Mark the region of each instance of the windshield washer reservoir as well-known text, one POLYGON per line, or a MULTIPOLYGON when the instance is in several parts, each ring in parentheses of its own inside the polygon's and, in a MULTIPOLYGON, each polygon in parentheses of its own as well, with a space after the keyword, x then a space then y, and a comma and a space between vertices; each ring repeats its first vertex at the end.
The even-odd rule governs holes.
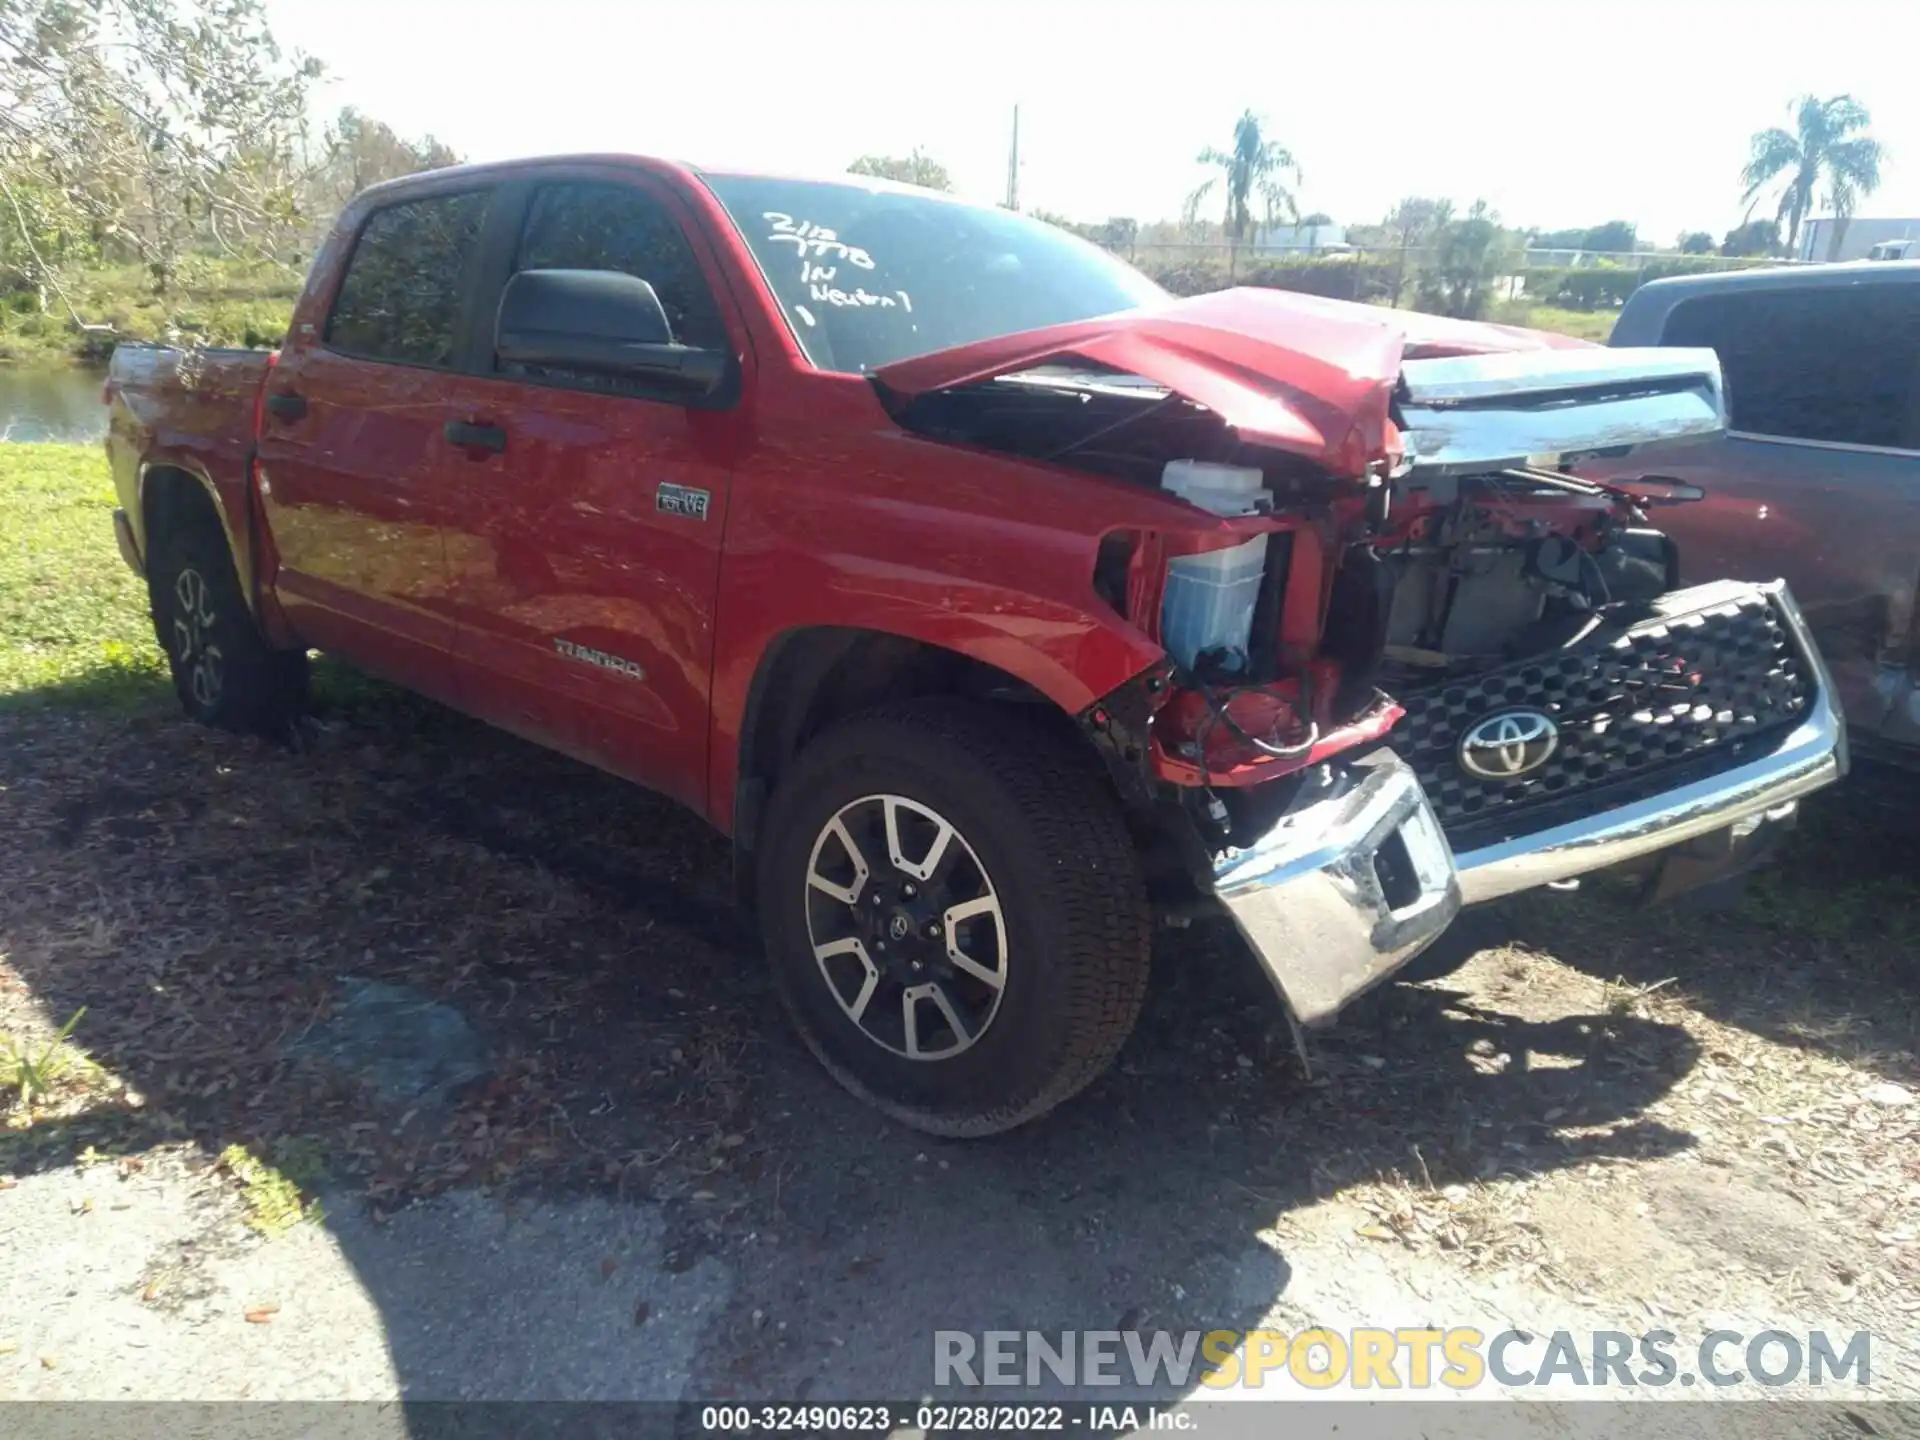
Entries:
MULTIPOLYGON (((1265 564, 1268 536, 1261 535, 1229 549, 1172 558, 1169 562, 1162 613, 1162 640, 1177 662, 1190 671, 1205 652, 1225 650, 1244 667, 1265 564)), ((1268 497, 1262 472, 1258 468, 1228 466, 1193 460, 1169 461, 1163 472, 1161 487, 1218 516, 1233 517, 1257 513, 1266 508, 1268 497)))

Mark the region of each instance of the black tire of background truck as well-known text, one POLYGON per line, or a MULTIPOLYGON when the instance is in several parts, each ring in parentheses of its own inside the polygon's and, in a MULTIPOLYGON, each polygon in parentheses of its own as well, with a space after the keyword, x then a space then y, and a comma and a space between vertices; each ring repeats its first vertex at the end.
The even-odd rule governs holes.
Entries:
POLYGON ((1007 1130, 1037 1117, 1074 1095, 1107 1068, 1136 1023, 1148 979, 1151 920, 1135 847, 1102 771, 1068 739, 1009 707, 941 699, 900 704, 846 721, 810 745, 780 782, 760 834, 758 908, 777 987, 802 1040, 843 1086, 909 1126, 937 1135, 972 1138, 1007 1130), (816 839, 844 805, 886 793, 924 804, 948 820, 990 877, 1004 913, 1007 956, 998 1009, 970 1049, 941 1060, 910 1060, 869 1039, 834 997, 815 959, 808 929, 808 880, 816 839))
POLYGON ((194 494, 166 505, 154 518, 147 566, 150 603, 157 640, 167 657, 176 693, 187 715, 205 725, 277 738, 286 734, 306 708, 308 666, 304 650, 276 650, 262 634, 245 599, 226 536, 210 505, 194 494), (186 653, 197 643, 199 653, 186 653))

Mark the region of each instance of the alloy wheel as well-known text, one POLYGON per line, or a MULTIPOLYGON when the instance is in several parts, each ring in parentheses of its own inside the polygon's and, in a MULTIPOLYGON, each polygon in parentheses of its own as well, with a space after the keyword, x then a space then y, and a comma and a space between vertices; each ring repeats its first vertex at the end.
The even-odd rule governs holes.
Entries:
POLYGON ((949 1060, 978 1044, 998 1013, 1008 978, 1007 926, 1001 898, 979 857, 954 825, 931 807, 898 794, 865 795, 840 808, 824 825, 811 848, 806 877, 807 936, 821 976, 842 1011, 869 1040, 896 1055, 915 1061, 949 1060))
POLYGON ((216 620, 205 578, 191 567, 181 570, 174 587, 174 596, 177 604, 173 622, 173 651, 177 665, 187 676, 189 690, 195 703, 205 710, 212 710, 220 697, 224 656, 214 634, 216 620))

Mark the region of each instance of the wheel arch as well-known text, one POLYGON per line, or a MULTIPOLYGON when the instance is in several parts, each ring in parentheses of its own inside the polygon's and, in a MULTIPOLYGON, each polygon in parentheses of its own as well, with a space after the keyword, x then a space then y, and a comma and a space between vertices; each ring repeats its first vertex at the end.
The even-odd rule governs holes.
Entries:
POLYGON ((976 656, 909 635, 861 627, 812 625, 785 630, 764 649, 749 686, 740 726, 730 820, 737 878, 743 898, 750 898, 753 854, 767 801, 779 777, 807 743, 839 720, 892 702, 943 695, 1017 705, 1093 753, 1094 746, 1071 712, 1031 682, 976 656))
POLYGON ((237 526, 219 486, 204 470, 178 459, 142 462, 138 475, 140 539, 142 553, 149 556, 169 514, 182 505, 204 503, 219 523, 249 605, 254 605, 254 590, 250 549, 244 525, 237 526))

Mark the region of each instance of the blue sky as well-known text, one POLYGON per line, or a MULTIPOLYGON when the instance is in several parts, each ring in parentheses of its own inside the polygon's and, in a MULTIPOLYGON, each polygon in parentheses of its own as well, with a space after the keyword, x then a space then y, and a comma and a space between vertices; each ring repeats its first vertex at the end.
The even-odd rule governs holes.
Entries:
POLYGON ((1849 91, 1868 105, 1890 154, 1882 190, 1859 213, 1920 217, 1920 83, 1915 83, 1912 4, 1694 0, 1507 3, 1309 0, 1230 4, 967 0, 844 0, 268 0, 277 35, 329 64, 323 105, 355 104, 407 132, 432 131, 474 160, 566 150, 622 150, 809 173, 835 173, 860 152, 924 148, 948 166, 962 192, 997 200, 1004 189, 1011 107, 1021 104, 1022 202, 1084 219, 1172 217, 1203 174, 1193 156, 1205 144, 1227 145, 1235 116, 1250 105, 1294 151, 1304 170, 1301 205, 1345 221, 1373 221, 1405 193, 1488 199, 1509 223, 1559 227, 1625 217, 1664 243, 1685 227, 1722 231, 1742 217, 1737 178, 1752 131, 1784 120, 1794 95, 1849 91))

